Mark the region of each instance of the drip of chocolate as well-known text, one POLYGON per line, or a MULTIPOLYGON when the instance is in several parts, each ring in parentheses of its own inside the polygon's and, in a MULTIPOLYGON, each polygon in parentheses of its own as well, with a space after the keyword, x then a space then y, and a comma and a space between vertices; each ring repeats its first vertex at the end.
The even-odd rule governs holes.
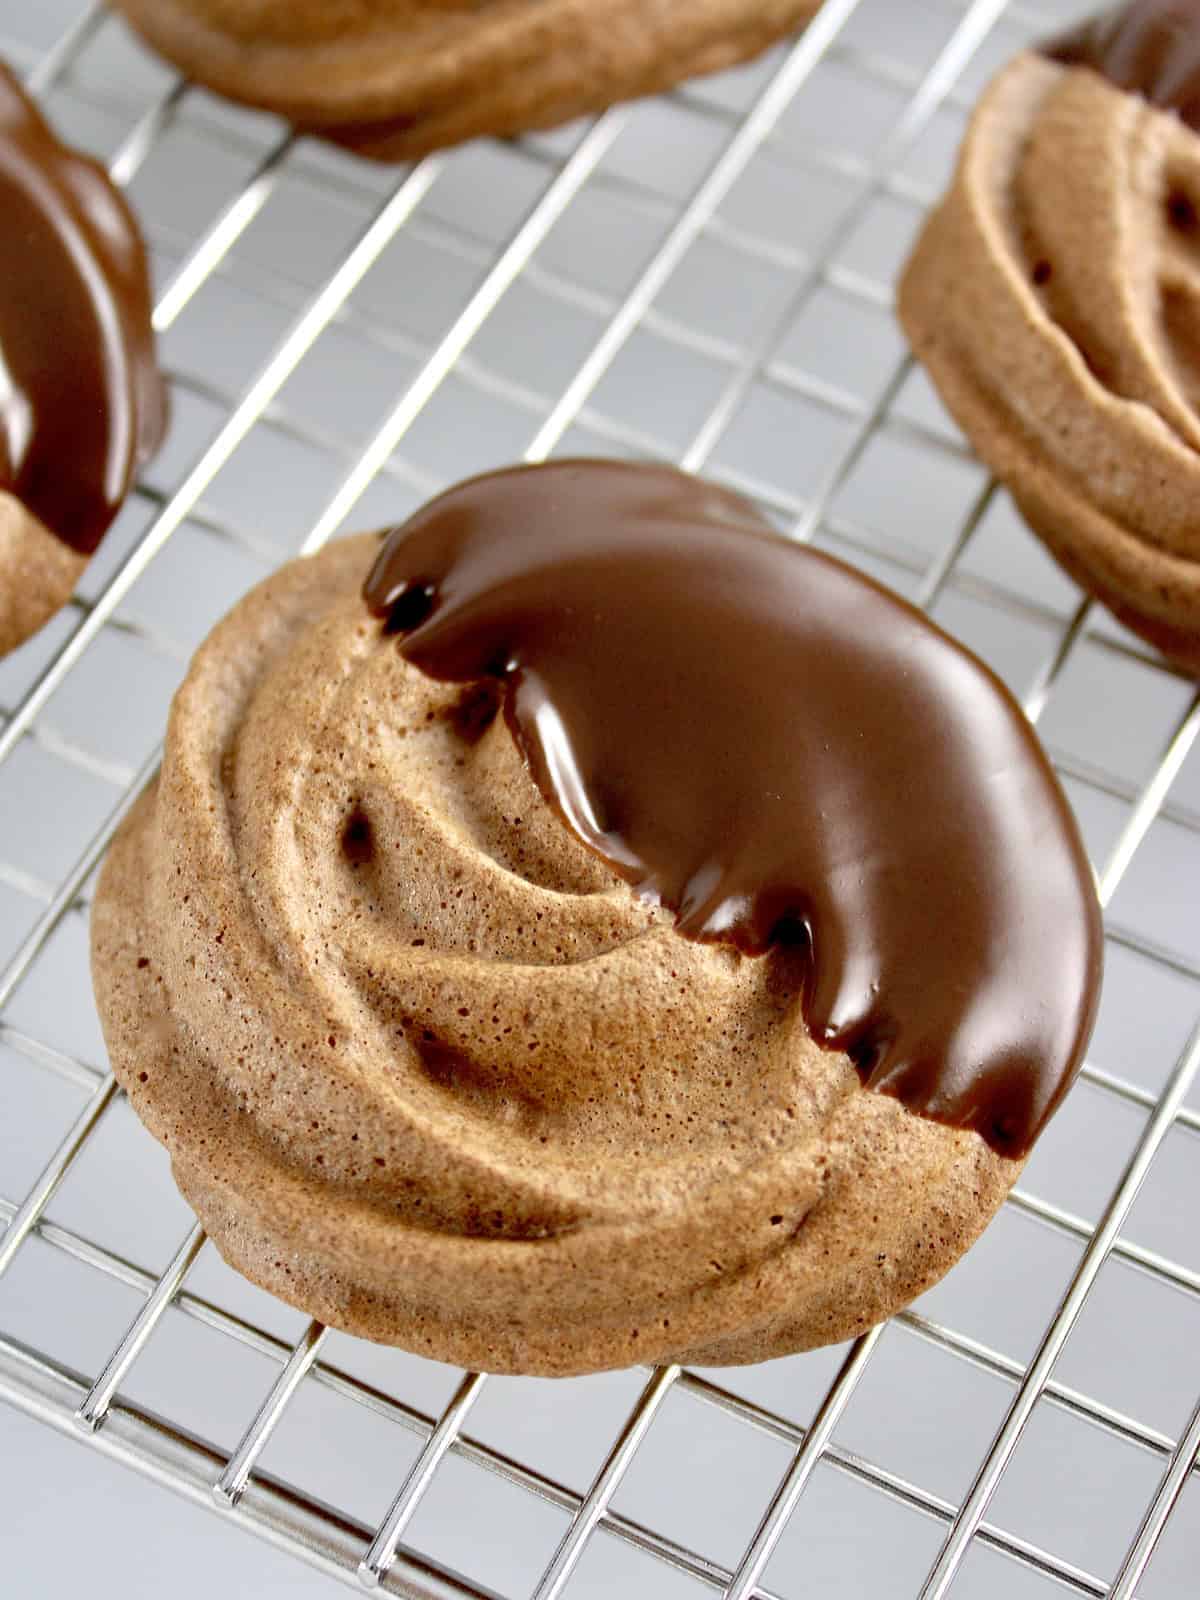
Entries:
POLYGON ((1176 112, 1189 127, 1200 132, 1200 0, 1126 0, 1042 46, 1042 53, 1063 65, 1088 67, 1104 76, 1118 88, 1138 94, 1157 107, 1176 112))
POLYGON ((136 468, 156 450, 166 424, 166 393, 155 362, 147 263, 135 220, 101 167, 60 144, 7 68, 0 64, 0 447, 0 488, 14 494, 51 532, 82 555, 93 552, 124 499, 136 468))
POLYGON ((761 956, 780 943, 805 945, 810 972, 803 1001, 808 1028, 822 1045, 849 1052, 866 1084, 937 1120, 976 1130, 1002 1154, 1023 1155, 1072 1080, 1090 1034, 1101 966, 1101 928, 1091 872, 1067 803, 1025 717, 992 673, 918 612, 844 564, 776 536, 741 498, 664 467, 567 461, 475 479, 441 497, 388 537, 364 588, 365 601, 412 664, 439 681, 501 680, 507 721, 543 794, 584 842, 641 893, 674 910, 680 933, 761 956))

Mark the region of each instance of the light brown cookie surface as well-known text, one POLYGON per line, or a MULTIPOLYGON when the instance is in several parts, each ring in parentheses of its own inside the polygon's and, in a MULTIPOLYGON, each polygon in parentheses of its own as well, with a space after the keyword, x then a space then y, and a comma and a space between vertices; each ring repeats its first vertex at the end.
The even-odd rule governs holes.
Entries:
POLYGON ((799 1006, 801 952, 779 948, 761 959, 680 937, 669 914, 640 900, 550 811, 486 691, 437 683, 403 660, 367 616, 359 592, 377 543, 360 537, 285 568, 248 596, 202 647, 172 710, 162 777, 122 829, 103 872, 93 914, 93 977, 114 1068, 142 1119, 170 1150, 178 1182, 223 1254, 246 1275, 328 1323, 450 1361, 501 1371, 562 1374, 680 1356, 709 1363, 755 1360, 851 1336, 902 1305, 941 1275, 985 1225, 1020 1170, 973 1134, 914 1115, 893 1098, 865 1091, 847 1056, 814 1045, 799 1006))
POLYGON ((57 538, 11 494, 0 489, 0 657, 8 653, 32 635, 67 602, 87 564, 87 558, 57 538))
POLYGON ((197 80, 227 96, 281 114, 303 128, 319 130, 374 158, 406 159, 483 134, 507 136, 551 126, 622 100, 658 92, 692 75, 719 70, 752 57, 812 15, 820 0, 336 0, 116 0, 127 17, 152 45, 197 80))
POLYGON ((954 416, 1063 566, 1129 626, 1192 671, 1200 669, 1200 374, 1195 352, 1200 300, 1200 139, 1179 117, 1113 85, 1098 73, 1029 54, 1019 57, 993 83, 974 114, 952 186, 922 234, 899 287, 899 311, 909 338, 954 416))

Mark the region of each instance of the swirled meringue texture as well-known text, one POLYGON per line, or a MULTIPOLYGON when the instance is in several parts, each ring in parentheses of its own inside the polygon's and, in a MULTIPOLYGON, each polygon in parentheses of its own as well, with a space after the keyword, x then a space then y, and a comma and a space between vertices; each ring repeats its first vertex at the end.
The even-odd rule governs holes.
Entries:
POLYGON ((974 113, 951 188, 925 227, 899 285, 899 313, 912 344, 958 422, 1064 568, 1130 627, 1188 669, 1200 671, 1200 357, 1200 141, 1189 123, 1200 110, 1200 7, 1191 0, 1136 0, 1011 63, 991 85, 974 113))
POLYGON ((135 470, 157 449, 166 425, 166 391, 155 361, 148 268, 137 223, 103 168, 59 142, 9 70, 0 62, 0 241, 5 253, 0 278, 0 655, 22 641, 65 602, 128 492, 135 470))
MULTIPOLYGON (((284 568, 244 600, 200 649, 172 710, 161 779, 120 830, 102 874, 92 919, 95 988, 114 1068, 142 1119, 169 1148, 177 1181, 224 1255, 251 1278, 326 1322, 443 1359, 495 1371, 564 1374, 674 1357, 708 1363, 756 1360, 847 1337, 896 1310, 942 1274, 986 1224, 1022 1165, 971 1128, 914 1113, 892 1092, 870 1092, 836 1039, 817 1044, 804 1017, 814 959, 836 961, 836 928, 820 919, 829 884, 812 885, 812 944, 775 937, 685 937, 670 906, 639 895, 605 843, 567 822, 514 719, 511 665, 532 640, 569 642, 571 629, 537 633, 538 554, 562 540, 559 618, 574 604, 585 649, 606 631, 651 719, 657 642, 624 625, 610 604, 659 623, 660 688, 695 650, 671 631, 653 564, 665 561, 667 582, 698 576, 677 617, 692 627, 709 601, 730 625, 705 654, 740 683, 739 582, 750 577, 772 649, 796 629, 880 703, 829 707, 820 696, 836 672, 786 686, 800 763, 812 765, 811 806, 834 805, 828 839, 855 836, 854 804, 872 818, 925 808, 941 848, 912 866, 911 901, 940 905, 955 927, 992 926, 996 992, 1009 994, 1012 1016, 983 1008, 997 1036, 977 1068, 1005 1061, 1047 1021, 1059 1045, 1048 1101, 1065 1089, 1086 1039, 1094 999, 1099 926, 1077 838, 1026 724, 988 672, 914 612, 850 570, 770 536, 743 501, 663 469, 566 463, 469 483, 419 514, 374 569, 404 644, 440 671, 457 651, 464 681, 441 681, 401 654, 394 632, 369 617, 360 592, 380 546, 364 536, 284 568), (894 717, 884 761, 912 748, 912 769, 875 798, 861 784, 879 773, 875 752, 853 759, 861 734, 894 717), (940 798, 921 764, 943 773, 975 738, 976 776, 940 798), (596 582, 592 618, 577 608, 607 528, 617 583, 596 582), (1037 929, 1046 914, 1079 960, 1064 994, 1062 951, 1046 951, 1037 929), (972 828, 995 857, 982 879, 938 883, 938 870, 976 869, 972 828), (1030 939, 1056 976, 1038 975, 1016 944, 1015 883, 1030 939), (643 586, 629 587, 629 539, 650 545, 643 586), (994 903, 956 911, 954 894, 995 894, 994 903), (496 593, 508 593, 516 626, 504 635, 496 593), (530 514, 542 521, 541 538, 521 537, 530 514), (1013 997, 1014 971, 1036 991, 1013 997)), ((918 909, 906 924, 941 953, 910 952, 928 996, 893 963, 878 975, 921 1020, 980 1015, 954 988, 979 981, 978 950, 954 953, 918 909)), ((835 869, 846 897, 888 897, 904 869, 882 836, 835 869)), ((696 683, 682 726, 729 717, 718 672, 696 683)), ((550 649, 537 657, 567 736, 579 733, 550 649)), ((795 804, 795 775, 773 750, 765 758, 795 804)), ((665 829, 689 815, 664 795, 665 829)), ((909 1096, 934 1112, 928 1078, 909 1096)))

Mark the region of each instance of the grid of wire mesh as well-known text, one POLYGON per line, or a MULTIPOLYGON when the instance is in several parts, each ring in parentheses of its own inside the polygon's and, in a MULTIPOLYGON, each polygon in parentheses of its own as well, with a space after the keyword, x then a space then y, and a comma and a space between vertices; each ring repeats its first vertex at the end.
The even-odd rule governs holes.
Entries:
MULTIPOLYGON (((341 1577, 408 1596, 725 1593, 1036 1594, 1190 1595, 1200 1551, 1198 1348, 1200 1259, 1194 1244, 1200 1063, 1200 696, 1081 596, 1046 561, 941 411, 890 322, 891 281, 924 208, 936 197, 979 85, 1003 58, 1079 7, 986 0, 829 0, 805 36, 753 67, 552 135, 434 157, 406 170, 371 168, 181 84, 98 6, 60 0, 33 9, 0 0, 0 45, 68 133, 102 154, 143 215, 159 283, 156 321, 175 398, 174 429, 64 615, 0 670, 0 1051, 8 1110, 0 1146, 0 1395, 341 1577), (165 705, 195 643, 236 595, 280 560, 351 526, 396 520, 430 491, 474 468, 570 451, 668 457, 746 490, 787 530, 880 573, 988 657, 1037 720, 1082 821, 1106 908, 1110 997, 1081 1083, 987 1237, 938 1291, 851 1347, 739 1373, 678 1370, 524 1389, 369 1349, 295 1316, 223 1270, 124 1112, 89 1010, 84 929, 94 871, 122 815, 154 772, 165 705), (382 1502, 321 1474, 294 1421, 318 1399, 386 1429, 394 1474, 382 1502), (490 1483, 506 1489, 498 1534, 456 1515, 490 1483), (185 1390, 212 1381, 200 1416, 185 1390)), ((325 1458, 340 1451, 322 1411, 325 1458)))

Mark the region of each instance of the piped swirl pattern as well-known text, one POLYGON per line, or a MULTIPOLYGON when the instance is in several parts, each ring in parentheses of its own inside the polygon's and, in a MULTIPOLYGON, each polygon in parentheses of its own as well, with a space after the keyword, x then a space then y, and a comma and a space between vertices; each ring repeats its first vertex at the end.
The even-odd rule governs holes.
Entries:
POLYGON ((1173 113, 1115 86, 1095 71, 1026 53, 999 75, 975 111, 952 186, 918 242, 900 288, 900 312, 911 341, 958 421, 1065 568, 1131 627, 1188 666, 1200 667, 1200 357, 1200 138, 1173 113))
POLYGON ((438 684, 404 661, 364 611, 359 591, 377 545, 360 537, 285 568, 242 602, 200 650, 172 711, 162 777, 122 829, 104 870, 93 916, 93 972, 114 1067, 141 1117, 170 1150, 178 1183, 226 1257, 253 1279, 330 1323, 439 1357, 499 1371, 568 1373, 678 1356, 710 1362, 753 1360, 845 1337, 886 1315, 938 1277, 981 1230, 1020 1169, 973 1134, 912 1115, 896 1100, 864 1090, 848 1058, 811 1042, 800 1014, 800 952, 782 947, 759 959, 681 937, 669 913, 644 903, 565 827, 538 792, 487 687, 438 684))

